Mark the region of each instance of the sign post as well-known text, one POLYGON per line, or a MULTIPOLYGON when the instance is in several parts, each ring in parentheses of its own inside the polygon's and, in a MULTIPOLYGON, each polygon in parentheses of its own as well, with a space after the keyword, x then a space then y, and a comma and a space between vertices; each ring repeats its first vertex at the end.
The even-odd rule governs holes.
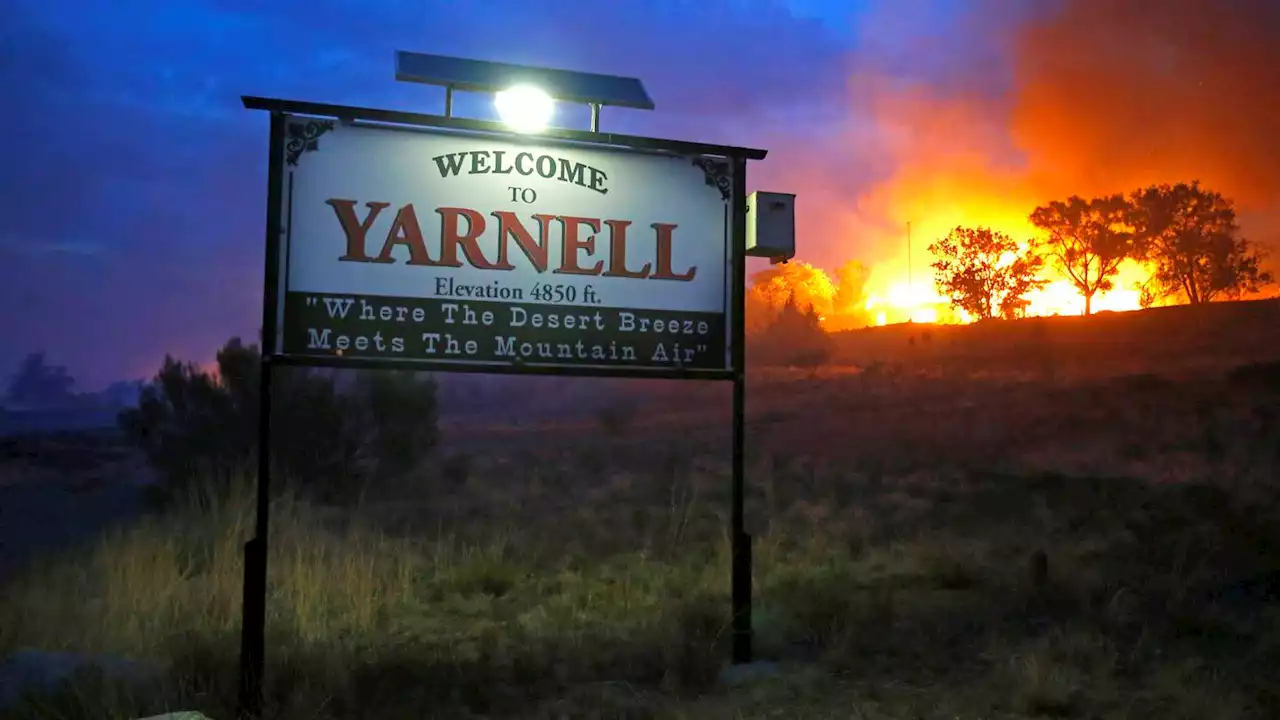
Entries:
MULTIPOLYGON (((763 150, 562 129, 523 134, 489 121, 244 96, 245 108, 270 112, 270 131, 258 499, 256 535, 246 546, 240 701, 244 715, 262 714, 269 500, 271 372, 276 365, 408 369, 433 371, 726 380, 733 381, 732 480, 733 662, 751 659, 751 553, 744 525, 744 308, 747 211, 745 163, 766 157, 763 150)), ((565 72, 446 59, 456 63, 448 89, 476 89, 478 82, 457 80, 472 63, 509 79, 514 71, 551 73, 563 88, 565 72)), ((396 77, 409 80, 424 56, 400 53, 396 77)), ((572 97, 591 104, 594 129, 601 104, 626 104, 617 92, 596 98, 572 97)), ((599 90, 603 76, 588 76, 599 90)))

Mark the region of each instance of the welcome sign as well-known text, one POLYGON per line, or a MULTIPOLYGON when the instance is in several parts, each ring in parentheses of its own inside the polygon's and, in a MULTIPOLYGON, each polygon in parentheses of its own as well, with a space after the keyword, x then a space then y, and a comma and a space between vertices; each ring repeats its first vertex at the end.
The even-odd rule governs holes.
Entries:
POLYGON ((497 365, 660 368, 722 370, 731 367, 728 343, 732 222, 730 162, 724 158, 646 152, 564 142, 380 126, 349 125, 290 115, 287 120, 282 197, 281 296, 277 346, 284 355, 497 365))

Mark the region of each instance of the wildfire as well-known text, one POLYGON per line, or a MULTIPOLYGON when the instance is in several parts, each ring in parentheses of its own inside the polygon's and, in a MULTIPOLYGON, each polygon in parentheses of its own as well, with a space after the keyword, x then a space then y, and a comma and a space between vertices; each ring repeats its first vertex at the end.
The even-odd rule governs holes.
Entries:
MULTIPOLYGON (((1151 269, 1138 262, 1126 259, 1120 266, 1117 274, 1113 279, 1113 289, 1095 295, 1092 301, 1092 311, 1129 311, 1143 308, 1141 286, 1151 277, 1151 269)), ((1058 315, 1078 315, 1084 313, 1084 298, 1068 280, 1056 279, 1044 288, 1029 295, 1031 302, 1028 314, 1035 316, 1058 315)))
MULTIPOLYGON (((958 225, 989 227, 1015 238, 1031 239, 1040 233, 1026 218, 1035 204, 1032 198, 1011 197, 1008 191, 993 174, 958 175, 948 178, 933 176, 925 182, 903 182, 892 186, 885 198, 897 217, 917 217, 908 231, 906 219, 901 222, 898 258, 873 265, 864 306, 870 321, 877 325, 911 322, 920 323, 968 323, 974 320, 968 313, 953 308, 949 299, 938 293, 934 283, 933 258, 926 248, 958 225)), ((1049 284, 1027 295, 1027 316, 1082 315, 1086 305, 1080 291, 1049 262, 1042 276, 1049 284)), ((1152 274, 1148 266, 1128 259, 1121 264, 1111 290, 1093 295, 1092 311, 1128 311, 1142 309, 1142 286, 1152 274)), ((892 236, 879 240, 879 247, 892 247, 892 236)))
MULTIPOLYGON (((967 313, 953 309, 949 300, 937 293, 929 246, 959 226, 989 228, 1021 241, 1030 241, 1043 233, 1028 220, 1035 207, 1062 194, 1059 190, 1043 187, 1030 180, 1023 169, 999 162, 1000 146, 984 141, 983 123, 972 106, 890 96, 879 109, 886 122, 899 122, 913 129, 910 142, 898 149, 901 162, 892 175, 860 199, 859 211, 868 221, 851 223, 847 230, 859 246, 878 256, 866 286, 866 308, 869 322, 880 325, 907 322, 965 323, 973 320, 967 313), (957 133, 964 133, 966 142, 956 143, 957 133)), ((1028 316, 1084 314, 1084 297, 1049 261, 1042 276, 1050 284, 1028 295, 1028 316)), ((1113 279, 1114 289, 1094 295, 1091 309, 1121 311, 1142 309, 1139 286, 1151 276, 1147 267, 1127 260, 1113 279)))
POLYGON ((932 289, 932 281, 918 285, 903 282, 892 284, 883 296, 875 294, 870 295, 866 301, 865 308, 876 324, 881 326, 894 322, 936 323, 956 320, 947 299, 940 296, 932 289))
MULTIPOLYGON (((975 319, 966 312, 952 308, 949 300, 936 292, 931 274, 922 281, 892 283, 884 292, 869 295, 864 306, 875 324, 880 326, 903 322, 957 324, 969 323, 975 319)), ((1112 290, 1095 294, 1092 303, 1092 312, 1109 311, 1119 312, 1137 310, 1143 308, 1141 287, 1150 276, 1150 270, 1142 264, 1134 261, 1124 261, 1121 265, 1112 290)), ((1027 317, 1036 317, 1083 314, 1085 307, 1084 297, 1069 280, 1058 278, 1050 271, 1044 276, 1051 281, 1044 288, 1028 293, 1027 317)))
MULTIPOLYGON (((987 227, 1021 241, 1041 235, 1027 217, 1038 206, 1075 195, 1087 198, 1128 192, 1147 184, 1199 180, 1238 202, 1243 236, 1256 240, 1280 237, 1280 214, 1273 201, 1280 187, 1280 165, 1272 162, 1276 115, 1271 71, 1278 46, 1256 28, 1269 27, 1273 3, 1221 3, 1211 32, 1187 33, 1204 11, 1198 0, 1169 0, 1155 18, 1143 4, 1098 0, 1068 0, 1043 13, 979 12, 955 24, 952 45, 921 36, 918 44, 869 35, 848 84, 860 121, 850 128, 851 157, 868 170, 856 199, 813 220, 813 257, 830 269, 855 259, 869 270, 855 293, 834 282, 847 302, 829 302, 823 325, 832 330, 899 323, 963 323, 972 320, 936 291, 928 246, 958 226, 987 227), (939 80, 931 71, 901 72, 933 50, 948 73, 939 80), (1010 68, 1009 83, 991 83, 993 63, 1010 68), (981 62, 965 54, 969 48, 981 48, 981 62), (1080 54, 1085 45, 1098 51, 1080 54)), ((1029 294, 1026 315, 1083 315, 1085 298, 1050 260, 1043 274, 1047 286, 1029 294)), ((1127 260, 1111 280, 1113 287, 1090 298, 1091 312, 1140 310, 1151 267, 1127 260)), ((875 4, 886 26, 898 19, 898 3, 875 4)), ((805 188, 806 196, 838 197, 826 184, 805 188)), ((1269 270, 1280 272, 1280 253, 1273 248, 1269 270)), ((796 173, 827 183, 823 173, 796 173)), ((977 3, 990 12, 999 4, 977 3)))

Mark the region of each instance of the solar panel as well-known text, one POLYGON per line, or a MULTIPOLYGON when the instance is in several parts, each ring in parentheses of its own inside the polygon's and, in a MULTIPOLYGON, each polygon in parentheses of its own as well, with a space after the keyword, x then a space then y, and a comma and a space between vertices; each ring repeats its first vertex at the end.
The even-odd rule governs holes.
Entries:
POLYGON ((396 80, 444 86, 465 91, 498 91, 516 84, 526 83, 537 86, 556 99, 565 101, 649 110, 656 108, 639 79, 633 78, 468 59, 403 51, 396 51, 396 80))

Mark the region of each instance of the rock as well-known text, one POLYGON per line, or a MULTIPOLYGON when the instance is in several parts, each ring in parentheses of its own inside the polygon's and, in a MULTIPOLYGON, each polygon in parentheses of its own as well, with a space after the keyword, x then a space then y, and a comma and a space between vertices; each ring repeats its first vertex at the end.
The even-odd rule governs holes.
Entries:
POLYGON ((211 720, 197 711, 177 711, 160 715, 150 716, 138 720, 211 720))

